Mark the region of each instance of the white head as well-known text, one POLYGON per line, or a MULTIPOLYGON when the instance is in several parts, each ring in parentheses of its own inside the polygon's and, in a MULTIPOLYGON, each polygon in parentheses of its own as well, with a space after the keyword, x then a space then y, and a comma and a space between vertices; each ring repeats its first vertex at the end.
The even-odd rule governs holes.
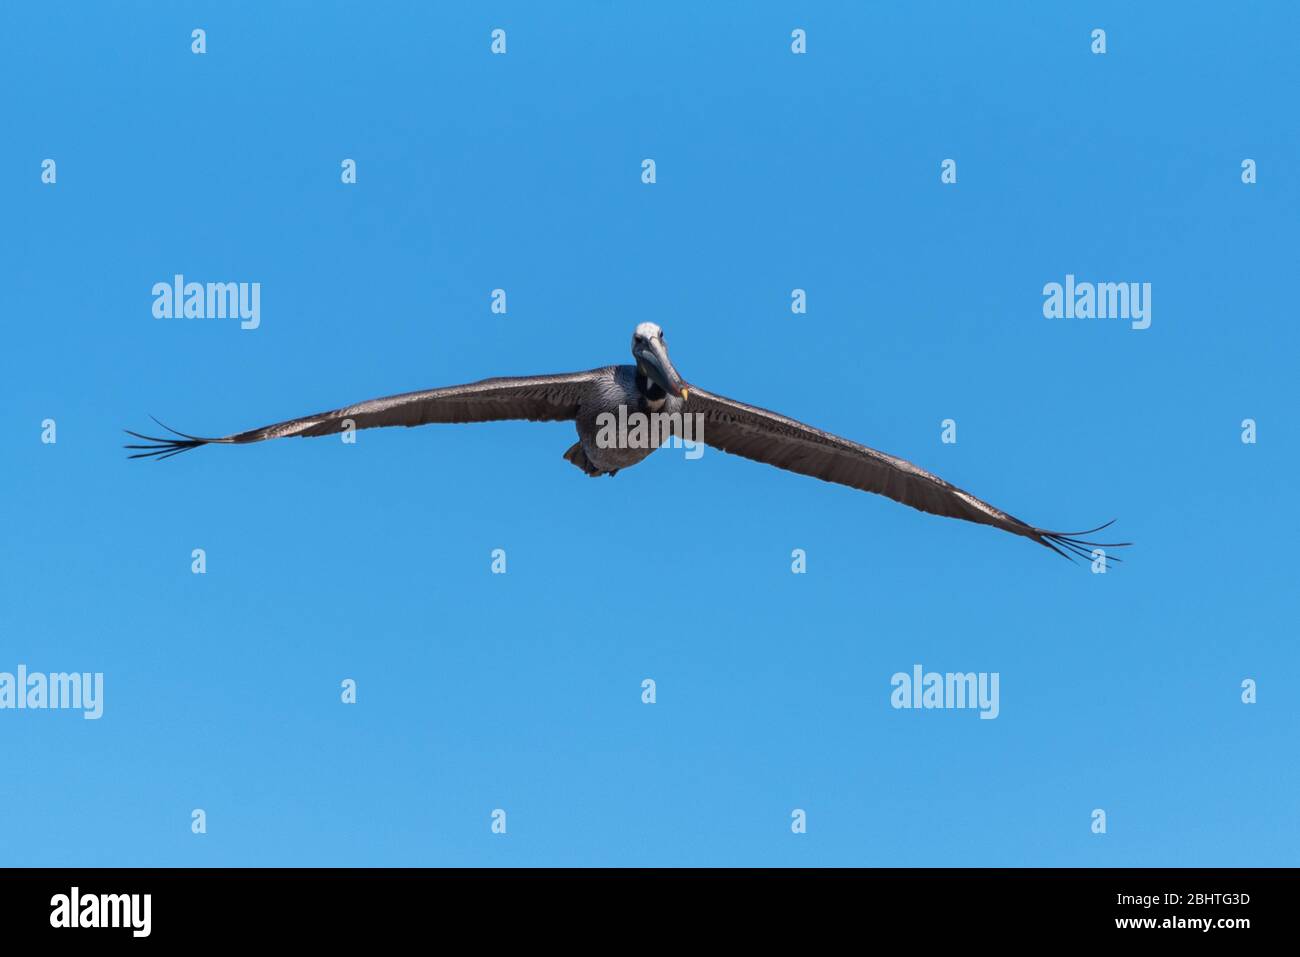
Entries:
POLYGON ((650 383, 669 394, 683 398, 687 398, 687 386, 678 374, 669 359, 661 328, 653 322, 642 322, 635 328, 632 343, 632 352, 640 372, 650 383))

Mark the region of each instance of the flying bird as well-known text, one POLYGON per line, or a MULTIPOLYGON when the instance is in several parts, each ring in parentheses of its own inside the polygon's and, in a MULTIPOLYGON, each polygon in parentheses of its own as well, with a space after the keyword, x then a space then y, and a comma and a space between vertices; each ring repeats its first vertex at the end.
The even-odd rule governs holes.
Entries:
POLYGON ((632 341, 634 363, 565 374, 492 378, 473 383, 384 397, 223 437, 204 438, 181 433, 161 424, 173 437, 154 437, 127 430, 127 434, 150 444, 128 444, 132 458, 166 458, 208 444, 246 444, 280 437, 333 435, 349 429, 522 419, 534 421, 574 420, 579 438, 563 456, 590 476, 612 475, 643 460, 659 446, 647 441, 628 441, 625 432, 611 442, 610 420, 627 421, 630 416, 660 416, 680 438, 688 421, 699 422, 698 436, 685 435, 717 449, 786 470, 885 496, 924 512, 989 525, 1035 541, 1061 555, 1092 559, 1091 549, 1125 547, 1131 542, 1099 543, 1083 538, 1113 524, 1079 532, 1056 532, 1028 524, 907 461, 828 433, 774 412, 745 404, 686 384, 672 364, 660 326, 645 321, 635 328, 632 341))

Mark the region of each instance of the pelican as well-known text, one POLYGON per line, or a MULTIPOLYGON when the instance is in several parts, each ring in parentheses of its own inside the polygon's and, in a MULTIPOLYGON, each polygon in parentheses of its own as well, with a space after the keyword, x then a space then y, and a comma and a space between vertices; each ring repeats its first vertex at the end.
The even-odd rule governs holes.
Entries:
POLYGON ((920 511, 992 526, 1032 540, 1067 558, 1092 558, 1092 549, 1128 546, 1128 542, 1100 543, 1084 539, 1114 522, 1081 532, 1055 532, 1026 523, 905 460, 881 452, 770 411, 689 386, 673 367, 661 327, 646 321, 635 328, 631 344, 634 363, 565 374, 492 378, 468 384, 388 396, 223 437, 205 438, 178 432, 159 422, 173 437, 155 437, 127 430, 127 434, 150 444, 129 444, 130 458, 164 459, 204 445, 234 445, 292 436, 319 436, 366 428, 507 420, 575 421, 578 438, 563 457, 590 476, 610 475, 639 463, 659 446, 659 442, 629 441, 625 431, 612 440, 611 421, 624 422, 629 415, 660 416, 680 438, 690 422, 699 422, 697 440, 716 449, 807 476, 885 496, 920 511))

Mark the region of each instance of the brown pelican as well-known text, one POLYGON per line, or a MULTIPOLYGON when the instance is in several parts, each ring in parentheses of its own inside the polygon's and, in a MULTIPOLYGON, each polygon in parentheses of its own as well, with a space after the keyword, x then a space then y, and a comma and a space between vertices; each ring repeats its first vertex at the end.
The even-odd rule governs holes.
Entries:
POLYGON ((389 396, 218 438, 201 438, 166 428, 174 438, 126 433, 151 444, 124 446, 136 451, 130 458, 166 458, 206 444, 244 444, 288 436, 320 436, 364 428, 522 419, 536 421, 575 420, 579 439, 563 456, 590 476, 612 475, 643 460, 661 444, 656 432, 628 433, 625 422, 639 415, 667 423, 672 434, 692 438, 714 448, 797 473, 883 495, 924 512, 989 525, 1028 538, 1064 556, 1091 558, 1093 548, 1123 547, 1131 543, 1098 543, 1082 538, 1112 524, 1081 532, 1055 532, 1028 524, 908 462, 771 412, 687 385, 674 368, 660 326, 647 322, 636 326, 631 344, 635 365, 608 366, 583 372, 541 376, 492 378, 469 384, 389 396), (698 423, 698 435, 691 436, 691 423, 698 423))

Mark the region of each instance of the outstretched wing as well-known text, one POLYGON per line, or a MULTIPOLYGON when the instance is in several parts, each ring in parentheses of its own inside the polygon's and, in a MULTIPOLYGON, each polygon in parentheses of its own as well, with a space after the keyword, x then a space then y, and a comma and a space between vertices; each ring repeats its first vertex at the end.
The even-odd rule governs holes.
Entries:
POLYGON ((704 416, 702 434, 693 437, 712 447, 783 469, 881 495, 925 512, 993 526, 1031 539, 1063 555, 1068 552, 1090 559, 1092 547, 1122 547, 1130 543, 1097 543, 1077 537, 1098 531, 1106 525, 1088 531, 1064 533, 1038 528, 1016 518, 911 463, 807 425, 773 412, 710 393, 692 385, 682 413, 700 413, 704 416))
POLYGON ((206 444, 243 444, 290 436, 317 436, 338 433, 349 426, 358 429, 392 426, 410 427, 433 423, 461 423, 519 419, 542 421, 574 419, 589 385, 610 373, 610 369, 597 369, 584 372, 544 376, 492 378, 469 384, 384 397, 223 437, 205 438, 177 432, 173 438, 155 437, 127 431, 132 436, 152 444, 124 446, 139 451, 130 458, 158 457, 163 458, 206 444))

